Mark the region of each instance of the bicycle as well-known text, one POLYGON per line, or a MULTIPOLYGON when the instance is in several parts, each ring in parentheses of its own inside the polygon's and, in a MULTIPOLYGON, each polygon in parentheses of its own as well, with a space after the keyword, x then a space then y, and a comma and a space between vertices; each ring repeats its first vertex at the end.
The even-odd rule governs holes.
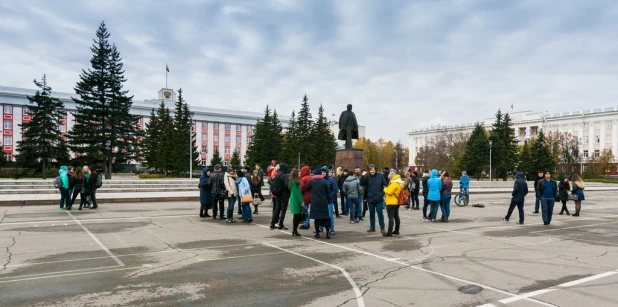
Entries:
POLYGON ((467 191, 467 190, 462 187, 460 187, 460 191, 455 198, 455 201, 456 205, 463 207, 463 206, 467 206, 469 202, 469 195, 467 191))

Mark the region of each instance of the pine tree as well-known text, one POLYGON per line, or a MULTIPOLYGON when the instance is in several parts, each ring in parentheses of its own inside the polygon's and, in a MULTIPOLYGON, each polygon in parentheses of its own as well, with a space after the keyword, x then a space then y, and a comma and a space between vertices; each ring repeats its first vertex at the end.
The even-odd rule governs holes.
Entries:
POLYGON ((537 172, 534 170, 533 163, 531 159, 531 143, 526 141, 521 147, 521 153, 519 156, 519 161, 517 170, 523 172, 526 178, 535 178, 537 172))
POLYGON ((192 126, 193 125, 190 113, 190 110, 182 95, 182 89, 178 89, 178 98, 175 103, 174 124, 173 123, 174 128, 172 133, 172 137, 175 141, 174 151, 173 155, 176 159, 173 169, 175 173, 188 172, 189 170, 189 158, 192 157, 192 163, 194 168, 197 168, 199 164, 197 163, 199 156, 197 152, 197 148, 195 142, 196 135, 193 131, 192 126), (191 146, 192 154, 189 153, 189 147, 191 146), (192 139, 190 144, 189 136, 192 139))
POLYGON ((145 164, 156 171, 166 174, 172 170, 176 163, 174 155, 176 145, 173 133, 174 133, 173 120, 171 117, 169 109, 162 100, 158 109, 152 109, 149 122, 146 125, 145 135, 143 143, 144 151, 145 164))
POLYGON ((492 162, 496 174, 496 178, 502 178, 505 182, 508 175, 514 172, 516 166, 517 156, 517 146, 515 142, 515 132, 512 126, 512 121, 508 113, 504 114, 499 109, 496 115, 496 120, 493 125, 490 140, 492 140, 491 149, 492 147, 492 157, 496 157, 492 162))
POLYGON ((312 148, 313 155, 308 162, 309 165, 333 165, 335 161, 336 147, 337 143, 329 127, 327 119, 324 115, 324 110, 322 105, 319 106, 317 119, 311 130, 310 141, 307 143, 309 148, 312 148))
POLYGON ((546 141, 543 131, 541 130, 539 133, 537 138, 532 142, 530 156, 532 170, 533 172, 544 171, 548 170, 551 171, 555 171, 556 163, 552 153, 546 141))
POLYGON ((297 139, 297 133, 298 133, 296 121, 296 116, 293 110, 288 124, 287 133, 285 133, 283 140, 283 149, 282 155, 281 162, 285 162, 289 164, 294 165, 294 161, 297 161, 298 154, 301 147, 299 145, 297 139))
POLYGON ((210 162, 210 163, 212 166, 219 165, 223 165, 223 160, 219 152, 218 148, 214 148, 213 152, 213 156, 210 162))
POLYGON ((257 121, 254 131, 251 144, 248 146, 246 154, 246 159, 250 165, 254 165, 259 162, 262 165, 269 165, 266 151, 269 145, 267 139, 269 134, 268 129, 272 120, 270 106, 266 106, 263 118, 257 121))
POLYGON ((128 91, 123 90, 123 84, 126 80, 119 52, 115 46, 110 45, 108 40, 110 35, 103 21, 96 32, 96 38, 91 49, 93 55, 90 62, 92 66, 87 71, 83 70, 75 87, 75 91, 79 98, 73 98, 76 105, 75 119, 76 123, 70 133, 70 149, 75 152, 79 152, 85 154, 89 164, 103 163, 103 171, 106 179, 110 179, 113 166, 122 164, 131 159, 137 160, 139 151, 137 139, 141 133, 137 128, 138 116, 130 114, 133 96, 127 96, 128 91))
POLYGON ((34 169, 42 172, 42 178, 46 180, 46 172, 52 165, 57 167, 68 162, 69 158, 68 150, 64 138, 59 129, 60 119, 62 115, 60 110, 64 108, 64 104, 59 99, 51 97, 51 88, 47 84, 46 76, 44 75, 40 82, 36 80, 32 81, 39 88, 33 97, 27 96, 30 103, 29 107, 32 117, 31 122, 25 122, 19 125, 23 132, 22 140, 17 142, 17 147, 20 153, 16 155, 17 165, 21 168, 34 169))
POLYGON ((482 172, 488 169, 489 157, 489 148, 487 132, 483 126, 477 124, 469 138, 466 145, 466 151, 462 160, 466 171, 470 176, 474 176, 478 179, 480 179, 482 172))
POLYGON ((233 150, 233 152, 230 161, 230 166, 235 170, 239 170, 241 167, 240 155, 239 150, 233 150))
POLYGON ((314 123, 312 119, 312 116, 308 102, 308 98, 306 94, 305 94, 302 100, 301 107, 297 115, 296 126, 295 140, 298 147, 295 149, 297 152, 301 152, 301 157, 304 164, 313 165, 317 165, 310 163, 315 159, 311 159, 316 155, 316 153, 313 146, 311 146, 311 132, 314 126, 314 123))

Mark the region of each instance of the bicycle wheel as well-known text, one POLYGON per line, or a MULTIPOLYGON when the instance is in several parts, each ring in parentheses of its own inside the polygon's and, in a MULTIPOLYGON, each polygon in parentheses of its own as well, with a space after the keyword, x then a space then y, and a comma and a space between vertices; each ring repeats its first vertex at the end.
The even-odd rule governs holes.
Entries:
POLYGON ((463 205, 460 206, 467 206, 469 203, 469 195, 466 194, 463 198, 463 205))
POLYGON ((461 194, 456 194, 455 199, 454 197, 454 201, 457 206, 461 206, 462 201, 461 196, 461 194))
POLYGON ((469 201, 469 196, 467 195, 457 194, 455 198, 455 202, 457 206, 463 207, 468 205, 469 201))

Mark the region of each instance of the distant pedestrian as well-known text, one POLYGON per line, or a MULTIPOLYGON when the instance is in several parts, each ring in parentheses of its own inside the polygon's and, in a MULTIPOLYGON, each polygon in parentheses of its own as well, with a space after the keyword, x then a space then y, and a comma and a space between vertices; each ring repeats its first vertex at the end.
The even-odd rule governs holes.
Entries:
POLYGON ((299 228, 302 229, 310 229, 310 217, 311 211, 310 213, 311 196, 312 194, 310 190, 307 190, 307 187, 312 178, 309 167, 305 165, 301 167, 300 174, 300 184, 301 192, 303 196, 304 210, 307 211, 307 215, 303 223, 299 228))
POLYGON ((411 189, 412 189, 410 194, 412 201, 412 209, 417 210, 419 210, 420 203, 419 199, 420 183, 418 176, 418 172, 415 170, 412 174, 411 181, 410 186, 411 184, 411 189))
POLYGON ((362 179, 368 176, 368 172, 364 169, 361 173, 361 186, 363 189, 363 205, 361 217, 359 219, 360 221, 364 221, 364 217, 366 216, 366 212, 369 210, 368 205, 368 190, 366 185, 364 185, 364 180, 362 179))
POLYGON ((380 173, 378 173, 374 164, 369 164, 369 174, 362 179, 361 184, 365 186, 367 191, 367 200, 370 213, 370 226, 367 232, 375 232, 375 216, 377 212, 380 229, 382 233, 385 233, 385 227, 383 211, 384 199, 384 188, 387 184, 384 176, 380 173))
MULTIPOLYGON (((402 189, 406 189, 406 190, 410 191, 411 180, 411 173, 408 171, 407 170, 404 174, 404 179, 402 187, 402 189)), ((411 194, 410 194, 405 205, 405 210, 410 210, 411 206, 411 194)))
POLYGON ((424 203, 422 211, 423 215, 423 220, 425 221, 429 220, 429 215, 427 214, 427 210, 429 203, 428 195, 429 189, 427 183, 430 177, 429 171, 430 170, 426 169, 423 174, 421 181, 422 183, 423 191, 422 191, 424 199, 424 203))
POLYGON ((209 181, 211 186, 211 191, 213 195, 213 219, 217 220, 217 215, 219 212, 220 219, 224 219, 224 200, 228 198, 228 193, 225 186, 224 179, 224 174, 222 170, 222 166, 218 163, 214 168, 214 172, 211 176, 209 181))
POLYGON ((584 193, 584 183, 582 179, 578 174, 574 174, 572 177, 572 194, 577 195, 577 200, 575 200, 575 208, 576 212, 572 215, 577 217, 580 216, 581 204, 582 201, 585 200, 584 193))
POLYGON ((99 187, 98 184, 99 181, 103 179, 99 178, 101 175, 96 171, 96 167, 94 166, 90 166, 90 176, 89 180, 90 190, 90 196, 92 203, 92 207, 89 209, 97 209, 98 207, 96 196, 96 193, 99 187))
POLYGON ((536 196, 537 194, 538 196, 538 183, 544 178, 544 174, 543 171, 538 171, 538 174, 536 179, 535 180, 534 184, 535 192, 535 209, 533 213, 538 215, 541 202, 541 201, 540 197, 536 196))
POLYGON ((466 171, 463 171, 462 173, 459 181, 460 187, 464 192, 465 195, 468 195, 469 191, 470 177, 468 176, 466 171))
POLYGON ((340 198, 341 214, 345 216, 348 216, 348 209, 349 205, 347 204, 347 200, 345 192, 343 191, 343 187, 344 183, 348 177, 348 169, 343 169, 341 173, 342 174, 338 174, 337 180, 340 198))
POLYGON ((252 211, 250 206, 253 199, 252 195, 251 187, 247 178, 241 171, 237 171, 237 177, 236 181, 237 181, 239 201, 239 206, 242 206, 242 210, 241 212, 243 220, 243 223, 249 223, 253 222, 252 217, 252 211))
POLYGON ((524 178, 524 172, 518 172, 515 177, 516 178, 513 189, 512 193, 512 197, 507 214, 503 220, 508 222, 512 214, 515 207, 518 207, 519 221, 516 223, 523 226, 524 222, 524 205, 525 197, 528 193, 528 186, 524 178))
POLYGON ((60 193, 60 210, 65 210, 65 208, 69 208, 70 204, 71 197, 69 194, 69 178, 67 172, 67 166, 61 166, 59 170, 59 175, 60 185, 59 189, 60 193))
POLYGON ((571 215, 570 214, 568 210, 567 203, 569 199, 570 187, 569 179, 567 177, 563 177, 560 181, 558 185, 558 189, 559 191, 558 195, 560 200, 562 204, 561 212, 560 210, 559 215, 563 215, 565 211, 567 215, 571 215))
POLYGON ((84 180, 82 192, 79 197, 84 200, 83 203, 83 207, 80 199, 80 208, 77 210, 82 210, 82 208, 90 208, 91 206, 92 200, 91 202, 91 197, 90 180, 91 172, 89 166, 86 165, 82 167, 82 170, 84 174, 84 180))
POLYGON ((203 168, 201 178, 200 176, 198 187, 200 190, 200 217, 203 218, 210 217, 208 211, 212 206, 213 200, 212 189, 210 185, 210 176, 211 172, 209 168, 203 168))
POLYGON ((280 195, 276 195, 275 209, 274 209, 270 227, 271 230, 277 228, 280 230, 288 230, 284 225, 285 218, 289 204, 290 192, 288 185, 289 180, 288 167, 287 163, 281 163, 278 168, 277 172, 273 181, 273 185, 280 191, 280 195))
POLYGON ((438 209, 440 205, 441 197, 440 191, 442 190, 442 181, 439 177, 438 172, 435 168, 431 172, 431 176, 427 182, 428 190, 428 194, 427 198, 429 202, 430 210, 430 215, 427 221, 436 222, 436 217, 438 209))
POLYGON ((448 224, 450 213, 450 207, 452 188, 453 184, 448 171, 444 171, 442 175, 441 203, 440 206, 442 215, 441 222, 447 222, 448 224))
POLYGON ((545 226, 550 225, 552 219, 554 206, 555 202, 558 197, 558 186, 556 181, 551 178, 551 171, 545 171, 544 175, 544 179, 540 180, 537 185, 537 198, 539 198, 541 202, 542 218, 545 226))
POLYGON ((386 208, 389 220, 388 229, 387 233, 383 233, 383 236, 388 237, 395 235, 399 235, 400 224, 399 211, 399 200, 400 194, 403 188, 403 183, 399 175, 392 172, 389 175, 389 182, 388 186, 384 188, 385 200, 386 204, 386 208))
POLYGON ((235 223, 236 221, 233 216, 234 210, 235 201, 238 194, 238 189, 236 185, 236 174, 232 168, 228 166, 227 171, 224 175, 224 184, 227 191, 227 198, 228 202, 227 213, 227 218, 226 223, 235 223))
POLYGON ((360 180, 351 173, 344 182, 343 187, 343 192, 347 198, 347 202, 349 206, 350 219, 350 223, 359 223, 358 214, 358 209, 361 205, 362 197, 361 195, 362 189, 360 185, 360 180))
MULTIPOLYGON (((365 188, 364 188, 361 183, 358 199, 357 210, 356 215, 355 215, 358 221, 363 221, 363 210, 365 206, 365 188)), ((353 176, 359 180, 359 184, 361 181, 362 175, 362 171, 360 167, 356 165, 353 176)))
MULTIPOLYGON (((69 207, 70 209, 68 210, 71 210, 74 203, 74 202, 79 194, 81 194, 83 186, 84 180, 84 175, 82 167, 77 167, 76 171, 75 172, 71 177, 72 177, 71 181, 73 182, 73 191, 69 207)), ((83 204, 84 198, 83 197, 80 197, 80 209, 82 206, 82 202, 83 204)))
POLYGON ((321 168, 317 168, 314 172, 315 176, 311 179, 306 188, 307 190, 311 192, 311 207, 310 205, 311 218, 314 219, 315 233, 315 238, 320 238, 320 232, 319 228, 322 226, 326 228, 326 233, 327 239, 331 239, 330 228, 330 217, 333 215, 328 213, 333 210, 329 208, 329 194, 330 194, 327 182, 323 179, 322 174, 323 173, 321 168))
MULTIPOLYGON (((261 189, 264 185, 263 179, 264 175, 264 172, 259 163, 256 163, 255 166, 255 171, 257 171, 257 177, 260 179, 259 186, 260 184, 259 197, 262 202, 266 199, 263 197, 261 189)), ((254 214, 257 214, 257 212, 254 212, 254 214)))
MULTIPOLYGON (((69 180, 68 196, 72 198, 73 193, 75 185, 75 180, 74 176, 75 172, 73 166, 68 166, 67 169, 67 176, 69 180)), ((70 202, 68 207, 64 209, 68 210, 71 210, 72 208, 72 202, 70 202)))
MULTIPOLYGON (((322 177, 326 180, 329 190, 329 216, 331 225, 330 226, 330 234, 333 235, 335 234, 335 217, 342 218, 334 213, 335 209, 337 205, 337 184, 336 180, 332 177, 333 173, 331 169, 330 171, 327 166, 322 166, 322 177)), ((322 228, 319 229, 322 230, 322 228)))
POLYGON ((290 211, 293 216, 293 229, 292 236, 301 236, 298 232, 299 225, 302 221, 302 215, 304 203, 303 197, 300 186, 300 173, 298 169, 294 169, 291 174, 288 183, 288 187, 290 190, 290 196, 289 201, 290 211))
MULTIPOLYGON (((261 194, 262 180, 260 176, 259 177, 259 173, 256 169, 256 171, 254 171, 250 181, 251 191, 254 199, 260 199, 259 200, 260 205, 262 200, 261 194)), ((259 204, 254 200, 254 210, 252 214, 258 215, 259 214, 258 210, 259 204)))

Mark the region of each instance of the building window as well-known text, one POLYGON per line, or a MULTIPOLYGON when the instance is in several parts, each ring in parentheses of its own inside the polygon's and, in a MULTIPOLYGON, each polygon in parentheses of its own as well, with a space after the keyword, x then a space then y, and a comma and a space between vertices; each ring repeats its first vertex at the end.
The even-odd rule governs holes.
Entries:
POLYGON ((589 153, 588 150, 584 150, 583 152, 583 156, 584 158, 588 158, 589 157, 589 153))
POLYGON ((241 137, 240 136, 236 136, 236 142, 237 144, 241 143, 241 137))
POLYGON ((5 153, 4 155, 5 161, 12 162, 12 153, 8 152, 10 153, 5 153))
POLYGON ((207 141, 207 134, 202 134, 201 138, 203 142, 204 141, 207 141))
POLYGON ((228 123, 226 123, 225 126, 225 131, 230 131, 231 125, 228 123))
POLYGON ((610 129, 612 128, 612 122, 610 121, 611 122, 607 122, 606 126, 607 125, 606 127, 610 129))
POLYGON ((599 150, 595 150, 594 153, 594 157, 599 157, 600 155, 600 151, 599 150))
POLYGON ((224 166, 230 166, 230 161, 228 160, 224 160, 223 165, 224 166))
POLYGON ((607 134, 606 137, 606 143, 611 143, 612 136, 610 135, 612 134, 607 134))
POLYGON ((597 129, 599 129, 600 125, 600 123, 599 122, 595 122, 594 124, 594 128, 597 129))
POLYGON ((11 130, 12 128, 12 121, 10 120, 4 120, 4 129, 7 130, 11 130))
POLYGON ((213 123, 213 128, 214 130, 218 130, 219 128, 219 123, 213 123))
POLYGON ((201 125, 202 129, 207 129, 207 122, 202 122, 201 125))
POLYGON ((218 135, 214 135, 214 139, 213 140, 214 142, 218 142, 219 140, 219 136, 218 135))
POLYGON ((224 154, 228 155, 230 153, 230 149, 226 147, 224 150, 224 154))
POLYGON ((589 144, 589 138, 588 137, 584 137, 583 139, 583 143, 585 144, 589 144))
POLYGON ((66 126, 64 124, 60 124, 59 127, 59 131, 62 133, 66 132, 66 126))
POLYGON ((241 131, 241 127, 242 129, 241 125, 236 125, 236 131, 239 131, 237 132, 241 131))
POLYGON ((230 142, 230 136, 225 136, 225 142, 228 143, 230 142))
POLYGON ((203 166, 207 166, 207 160, 205 159, 201 159, 200 165, 203 166))
POLYGON ((26 115, 30 115, 30 113, 31 113, 29 108, 25 106, 23 108, 23 114, 26 115))
POLYGON ((140 117, 138 119, 138 124, 142 124, 143 123, 143 119, 144 118, 140 117))
POLYGON ((9 146, 12 145, 12 137, 10 136, 4 136, 4 140, 3 145, 9 146))
POLYGON ((597 144, 600 143, 600 136, 595 136, 595 141, 597 144))
POLYGON ((251 139, 253 139, 251 137, 247 137, 246 141, 247 139, 247 143, 251 143, 251 139))
POLYGON ((4 114, 12 114, 12 105, 4 105, 4 114))

